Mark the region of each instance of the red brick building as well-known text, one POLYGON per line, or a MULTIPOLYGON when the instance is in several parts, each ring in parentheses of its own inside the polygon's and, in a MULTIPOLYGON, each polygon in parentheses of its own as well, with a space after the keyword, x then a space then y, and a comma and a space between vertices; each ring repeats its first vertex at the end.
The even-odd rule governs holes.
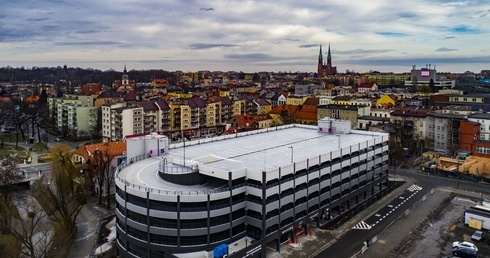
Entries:
POLYGON ((460 148, 458 149, 463 150, 470 151, 474 154, 473 146, 475 145, 475 141, 479 140, 480 138, 480 123, 473 122, 469 121, 461 121, 460 124, 460 148))
POLYGON ((330 44, 328 48, 327 60, 327 64, 325 65, 323 61, 323 57, 321 45, 318 59, 318 76, 320 77, 324 77, 333 76, 337 74, 337 68, 332 66, 331 53, 330 48, 330 44))

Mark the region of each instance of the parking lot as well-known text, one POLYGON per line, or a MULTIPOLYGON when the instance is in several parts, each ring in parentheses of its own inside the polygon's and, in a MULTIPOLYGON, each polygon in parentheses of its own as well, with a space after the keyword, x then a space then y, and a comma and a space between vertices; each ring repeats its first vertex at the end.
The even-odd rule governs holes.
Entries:
POLYGON ((439 212, 428 217, 426 221, 422 224, 414 231, 419 233, 413 235, 409 238, 405 240, 403 245, 393 257, 409 257, 413 258, 424 257, 452 257, 452 243, 455 241, 468 241, 474 243, 478 248, 478 257, 490 257, 490 246, 489 242, 490 233, 486 230, 482 230, 487 234, 484 240, 479 243, 470 240, 471 236, 475 230, 464 224, 463 212, 467 208, 473 205, 480 200, 462 196, 456 196, 450 200, 450 202, 444 203, 439 212))

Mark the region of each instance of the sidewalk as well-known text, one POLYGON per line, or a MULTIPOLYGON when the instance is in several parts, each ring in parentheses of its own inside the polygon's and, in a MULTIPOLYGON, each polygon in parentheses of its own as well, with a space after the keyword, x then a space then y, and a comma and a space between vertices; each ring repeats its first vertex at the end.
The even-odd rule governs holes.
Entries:
POLYGON ((68 256, 70 258, 78 258, 93 257, 95 246, 98 240, 99 234, 99 229, 104 219, 114 214, 114 208, 109 210, 98 205, 98 196, 92 196, 88 198, 87 203, 82 209, 77 218, 77 233, 68 256))

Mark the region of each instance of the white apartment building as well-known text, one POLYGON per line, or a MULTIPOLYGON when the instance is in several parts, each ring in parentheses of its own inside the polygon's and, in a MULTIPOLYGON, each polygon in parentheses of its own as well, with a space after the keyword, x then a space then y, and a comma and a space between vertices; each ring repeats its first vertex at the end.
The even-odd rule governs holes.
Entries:
POLYGON ((144 132, 143 127, 144 123, 143 116, 144 115, 143 108, 135 105, 128 106, 128 103, 124 102, 119 103, 111 104, 106 104, 102 106, 102 134, 105 142, 112 141, 122 140, 125 136, 129 135, 140 134, 144 132))
POLYGON ((490 139, 490 113, 477 113, 468 116, 468 120, 472 122, 475 122, 480 123, 480 140, 489 141, 490 139))
POLYGON ((54 120, 54 124, 59 131, 70 134, 77 137, 87 136, 96 129, 97 114, 96 107, 93 106, 94 101, 92 96, 87 96, 69 95, 67 94, 60 98, 48 98, 49 115, 54 120))

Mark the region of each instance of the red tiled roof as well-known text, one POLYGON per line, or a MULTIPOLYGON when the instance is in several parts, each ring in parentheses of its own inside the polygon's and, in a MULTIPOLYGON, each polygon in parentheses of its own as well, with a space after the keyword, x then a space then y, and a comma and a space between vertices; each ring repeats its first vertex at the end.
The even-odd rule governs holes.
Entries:
POLYGON ((431 110, 419 109, 401 108, 400 108, 393 111, 389 114, 392 116, 402 116, 419 117, 423 117, 427 116, 427 114, 431 112, 431 110))
POLYGON ((115 141, 117 142, 99 143, 95 144, 85 145, 76 149, 75 154, 82 156, 85 160, 89 159, 91 154, 95 152, 97 150, 103 151, 108 153, 111 158, 111 159, 116 156, 123 155, 126 150, 126 142, 122 141, 115 141))
POLYGON ((374 85, 374 83, 362 83, 357 87, 360 88, 372 88, 374 85))

